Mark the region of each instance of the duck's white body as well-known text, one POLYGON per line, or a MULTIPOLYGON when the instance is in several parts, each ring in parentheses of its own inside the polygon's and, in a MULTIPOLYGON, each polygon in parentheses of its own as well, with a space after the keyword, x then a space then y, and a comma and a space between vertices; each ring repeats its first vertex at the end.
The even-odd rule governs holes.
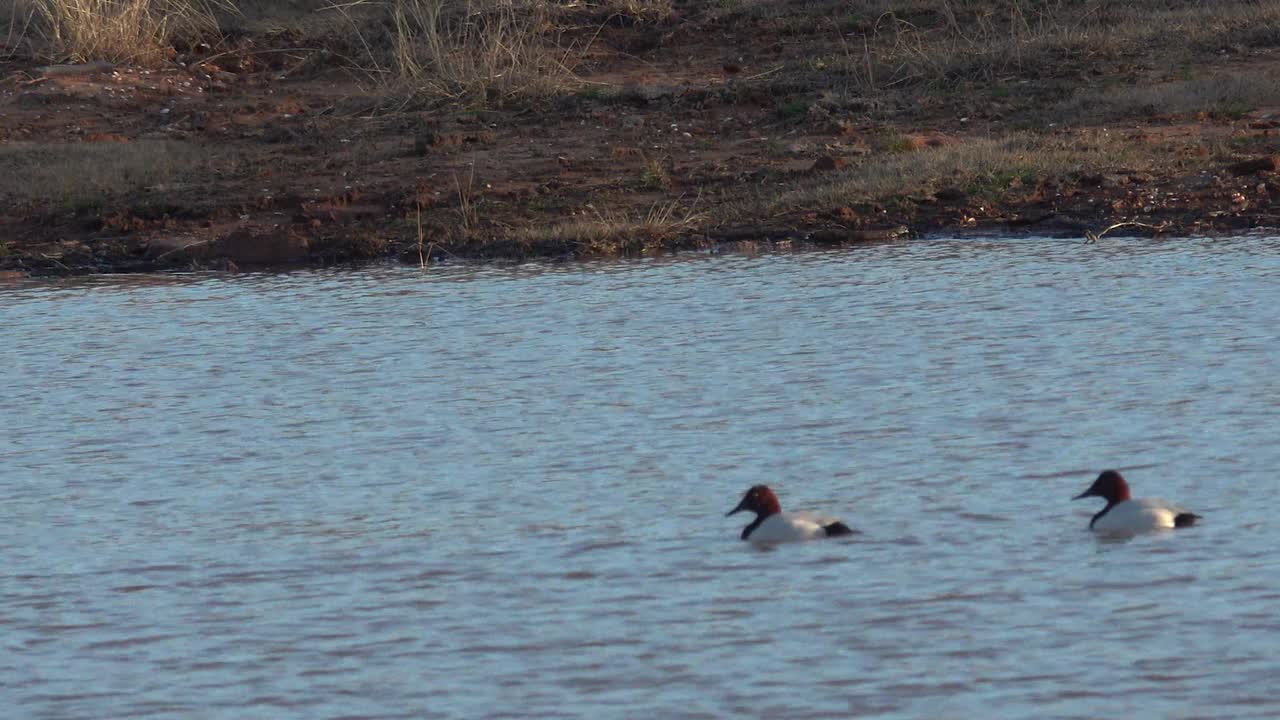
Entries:
POLYGON ((768 516, 744 538, 753 543, 764 544, 805 541, 829 537, 827 526, 840 522, 837 518, 820 516, 812 513, 799 512, 797 513, 779 513, 768 516))
POLYGON ((1186 510, 1156 498, 1143 498, 1126 500, 1112 505, 1092 521, 1091 528, 1096 531, 1103 532, 1137 533, 1177 527, 1176 518, 1190 514, 1186 510))

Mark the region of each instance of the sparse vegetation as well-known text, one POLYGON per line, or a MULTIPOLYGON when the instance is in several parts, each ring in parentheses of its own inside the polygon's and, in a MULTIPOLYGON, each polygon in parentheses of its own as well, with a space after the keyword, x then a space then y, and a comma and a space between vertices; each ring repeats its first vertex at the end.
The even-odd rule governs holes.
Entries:
POLYGON ((530 228, 518 231, 512 240, 526 247, 552 250, 551 254, 607 255, 634 254, 660 248, 684 234, 695 231, 704 216, 697 212, 694 202, 686 206, 679 199, 668 202, 658 203, 634 214, 614 212, 602 212, 592 207, 590 217, 544 227, 530 228))
MULTIPOLYGON (((231 225, 253 226, 240 236, 336 258, 395 252, 416 264, 444 258, 631 253, 744 237, 763 227, 768 238, 869 238, 877 227, 908 225, 913 231, 1054 216, 1065 227, 1130 222, 1191 227, 1280 222, 1280 0, 1143 0, 1079 3, 1062 0, 692 0, 589 0, 0 0, 0 79, 7 122, 0 126, 0 166, 9 203, 0 220, 24 238, 84 237, 91 226, 129 238, 181 230, 205 249, 236 245, 213 241, 231 225), (693 213, 685 194, 706 198, 693 213), (94 75, 75 64, 101 60, 94 75), (200 206, 202 215, 169 211, 200 206)), ((0 267, 40 261, 23 240, 11 245, 0 267)), ((157 260, 191 262, 186 252, 167 250, 157 260)))
POLYGON ((1280 106, 1280 71, 1268 70, 1263 72, 1237 72, 1226 74, 1211 74, 1201 79, 1179 80, 1149 85, 1116 87, 1102 90, 1084 90, 1056 107, 1059 117, 1081 122, 1113 121, 1123 119, 1149 119, 1162 116, 1206 114, 1231 119, 1239 119, 1256 108, 1280 106))
POLYGON ((670 19, 673 12, 672 0, 610 0, 605 3, 604 7, 610 18, 616 18, 627 24, 660 24, 670 19))
POLYGON ((872 156, 852 166, 835 178, 813 183, 784 194, 769 203, 774 211, 811 207, 832 207, 887 200, 909 188, 912 193, 926 197, 946 188, 959 188, 969 195, 991 200, 1010 191, 1027 192, 1038 182, 1051 181, 1062 182, 1070 177, 1096 173, 1113 167, 1131 165, 1141 159, 1126 142, 1108 133, 1098 132, 1062 138, 1047 138, 1031 135, 1013 135, 1000 140, 983 139, 907 153, 889 153, 872 156))
POLYGON ((573 53, 558 46, 555 29, 549 23, 548 5, 540 0, 528 0, 517 4, 517 0, 394 0, 390 5, 392 78, 402 81, 410 93, 472 105, 505 104, 515 99, 534 100, 554 95, 573 87, 573 53))
POLYGON ((1158 56, 1163 63, 1183 63, 1191 53, 1216 52, 1225 48, 1273 47, 1280 44, 1280 3, 1270 1, 1209 3, 1143 0, 1121 3, 1038 2, 1034 0, 876 0, 858 4, 851 14, 846 3, 818 0, 808 5, 809 27, 796 24, 787 6, 763 0, 733 8, 732 15, 751 18, 786 33, 820 33, 823 23, 834 27, 842 48, 824 68, 847 87, 865 91, 960 82, 994 83, 1011 77, 1068 78, 1085 68, 1113 66, 1158 56))
POLYGON ((94 207, 109 199, 157 188, 160 184, 182 182, 206 165, 207 160, 198 149, 187 143, 164 140, 142 140, 136 142, 58 143, 54 144, 18 142, 0 144, 0 177, 12 179, 6 183, 9 198, 15 202, 71 209, 94 207))

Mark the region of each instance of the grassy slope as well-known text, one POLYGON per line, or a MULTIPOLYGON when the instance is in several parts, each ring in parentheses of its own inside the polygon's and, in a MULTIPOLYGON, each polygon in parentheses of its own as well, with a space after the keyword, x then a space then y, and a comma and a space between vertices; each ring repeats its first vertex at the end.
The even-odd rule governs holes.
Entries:
POLYGON ((258 3, 240 6, 136 4, 121 36, 68 32, 77 14, 47 0, 18 0, 0 37, 8 57, 0 109, 13 120, 0 134, 0 171, 16 204, 0 222, 0 265, 39 270, 137 267, 386 255, 456 257, 608 254, 753 237, 855 240, 904 224, 915 230, 1013 223, 1082 231, 1121 220, 1182 229, 1274 224, 1270 172, 1227 171, 1229 164, 1275 153, 1273 110, 1280 109, 1280 0, 1073 2, 1042 0, 875 0, 835 2, 608 0, 596 5, 525 0, 342 6, 258 3), (38 63, 102 59, 151 70, 85 77, 41 76, 38 63), (156 24, 139 33, 138 13, 156 24))

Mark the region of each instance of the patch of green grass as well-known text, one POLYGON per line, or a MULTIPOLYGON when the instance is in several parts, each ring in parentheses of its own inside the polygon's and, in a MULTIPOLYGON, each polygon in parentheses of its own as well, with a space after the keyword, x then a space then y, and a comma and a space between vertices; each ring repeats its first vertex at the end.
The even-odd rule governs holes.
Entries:
POLYGON ((800 99, 794 99, 782 103, 776 107, 776 112, 778 116, 784 119, 795 119, 803 116, 808 113, 809 105, 807 101, 800 99))
POLYGON ((973 197, 990 200, 998 199, 1012 189, 1024 187, 1035 182, 1035 174, 1032 170, 1025 168, 999 168, 994 170, 976 175, 970 179, 969 183, 965 187, 966 193, 973 197))
POLYGON ((876 18, 867 16, 859 12, 853 11, 843 16, 839 22, 839 28, 842 33, 847 34, 865 34, 873 31, 875 26, 876 18))
POLYGON ((1233 120, 1239 120, 1244 118, 1256 108, 1254 106, 1241 100, 1230 100, 1219 105, 1210 112, 1212 116, 1233 120))

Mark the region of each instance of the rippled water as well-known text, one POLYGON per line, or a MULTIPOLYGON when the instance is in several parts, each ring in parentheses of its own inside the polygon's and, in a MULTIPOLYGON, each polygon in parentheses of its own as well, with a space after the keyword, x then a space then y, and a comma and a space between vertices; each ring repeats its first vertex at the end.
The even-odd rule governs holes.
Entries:
POLYGON ((1276 717, 1280 524, 1273 523, 1280 463, 1280 239, 1179 241, 932 240, 831 252, 489 269, 449 268, 35 282, 0 289, 0 687, 11 717, 387 718, 1054 717, 1276 717), (1070 502, 1106 466, 1125 470, 1138 495, 1167 496, 1206 516, 1203 527, 1124 542, 1100 542, 1085 529, 1097 501, 1070 502), (745 519, 723 517, 750 484, 770 482, 786 507, 832 510, 864 533, 852 539, 756 551, 736 539, 745 519))

